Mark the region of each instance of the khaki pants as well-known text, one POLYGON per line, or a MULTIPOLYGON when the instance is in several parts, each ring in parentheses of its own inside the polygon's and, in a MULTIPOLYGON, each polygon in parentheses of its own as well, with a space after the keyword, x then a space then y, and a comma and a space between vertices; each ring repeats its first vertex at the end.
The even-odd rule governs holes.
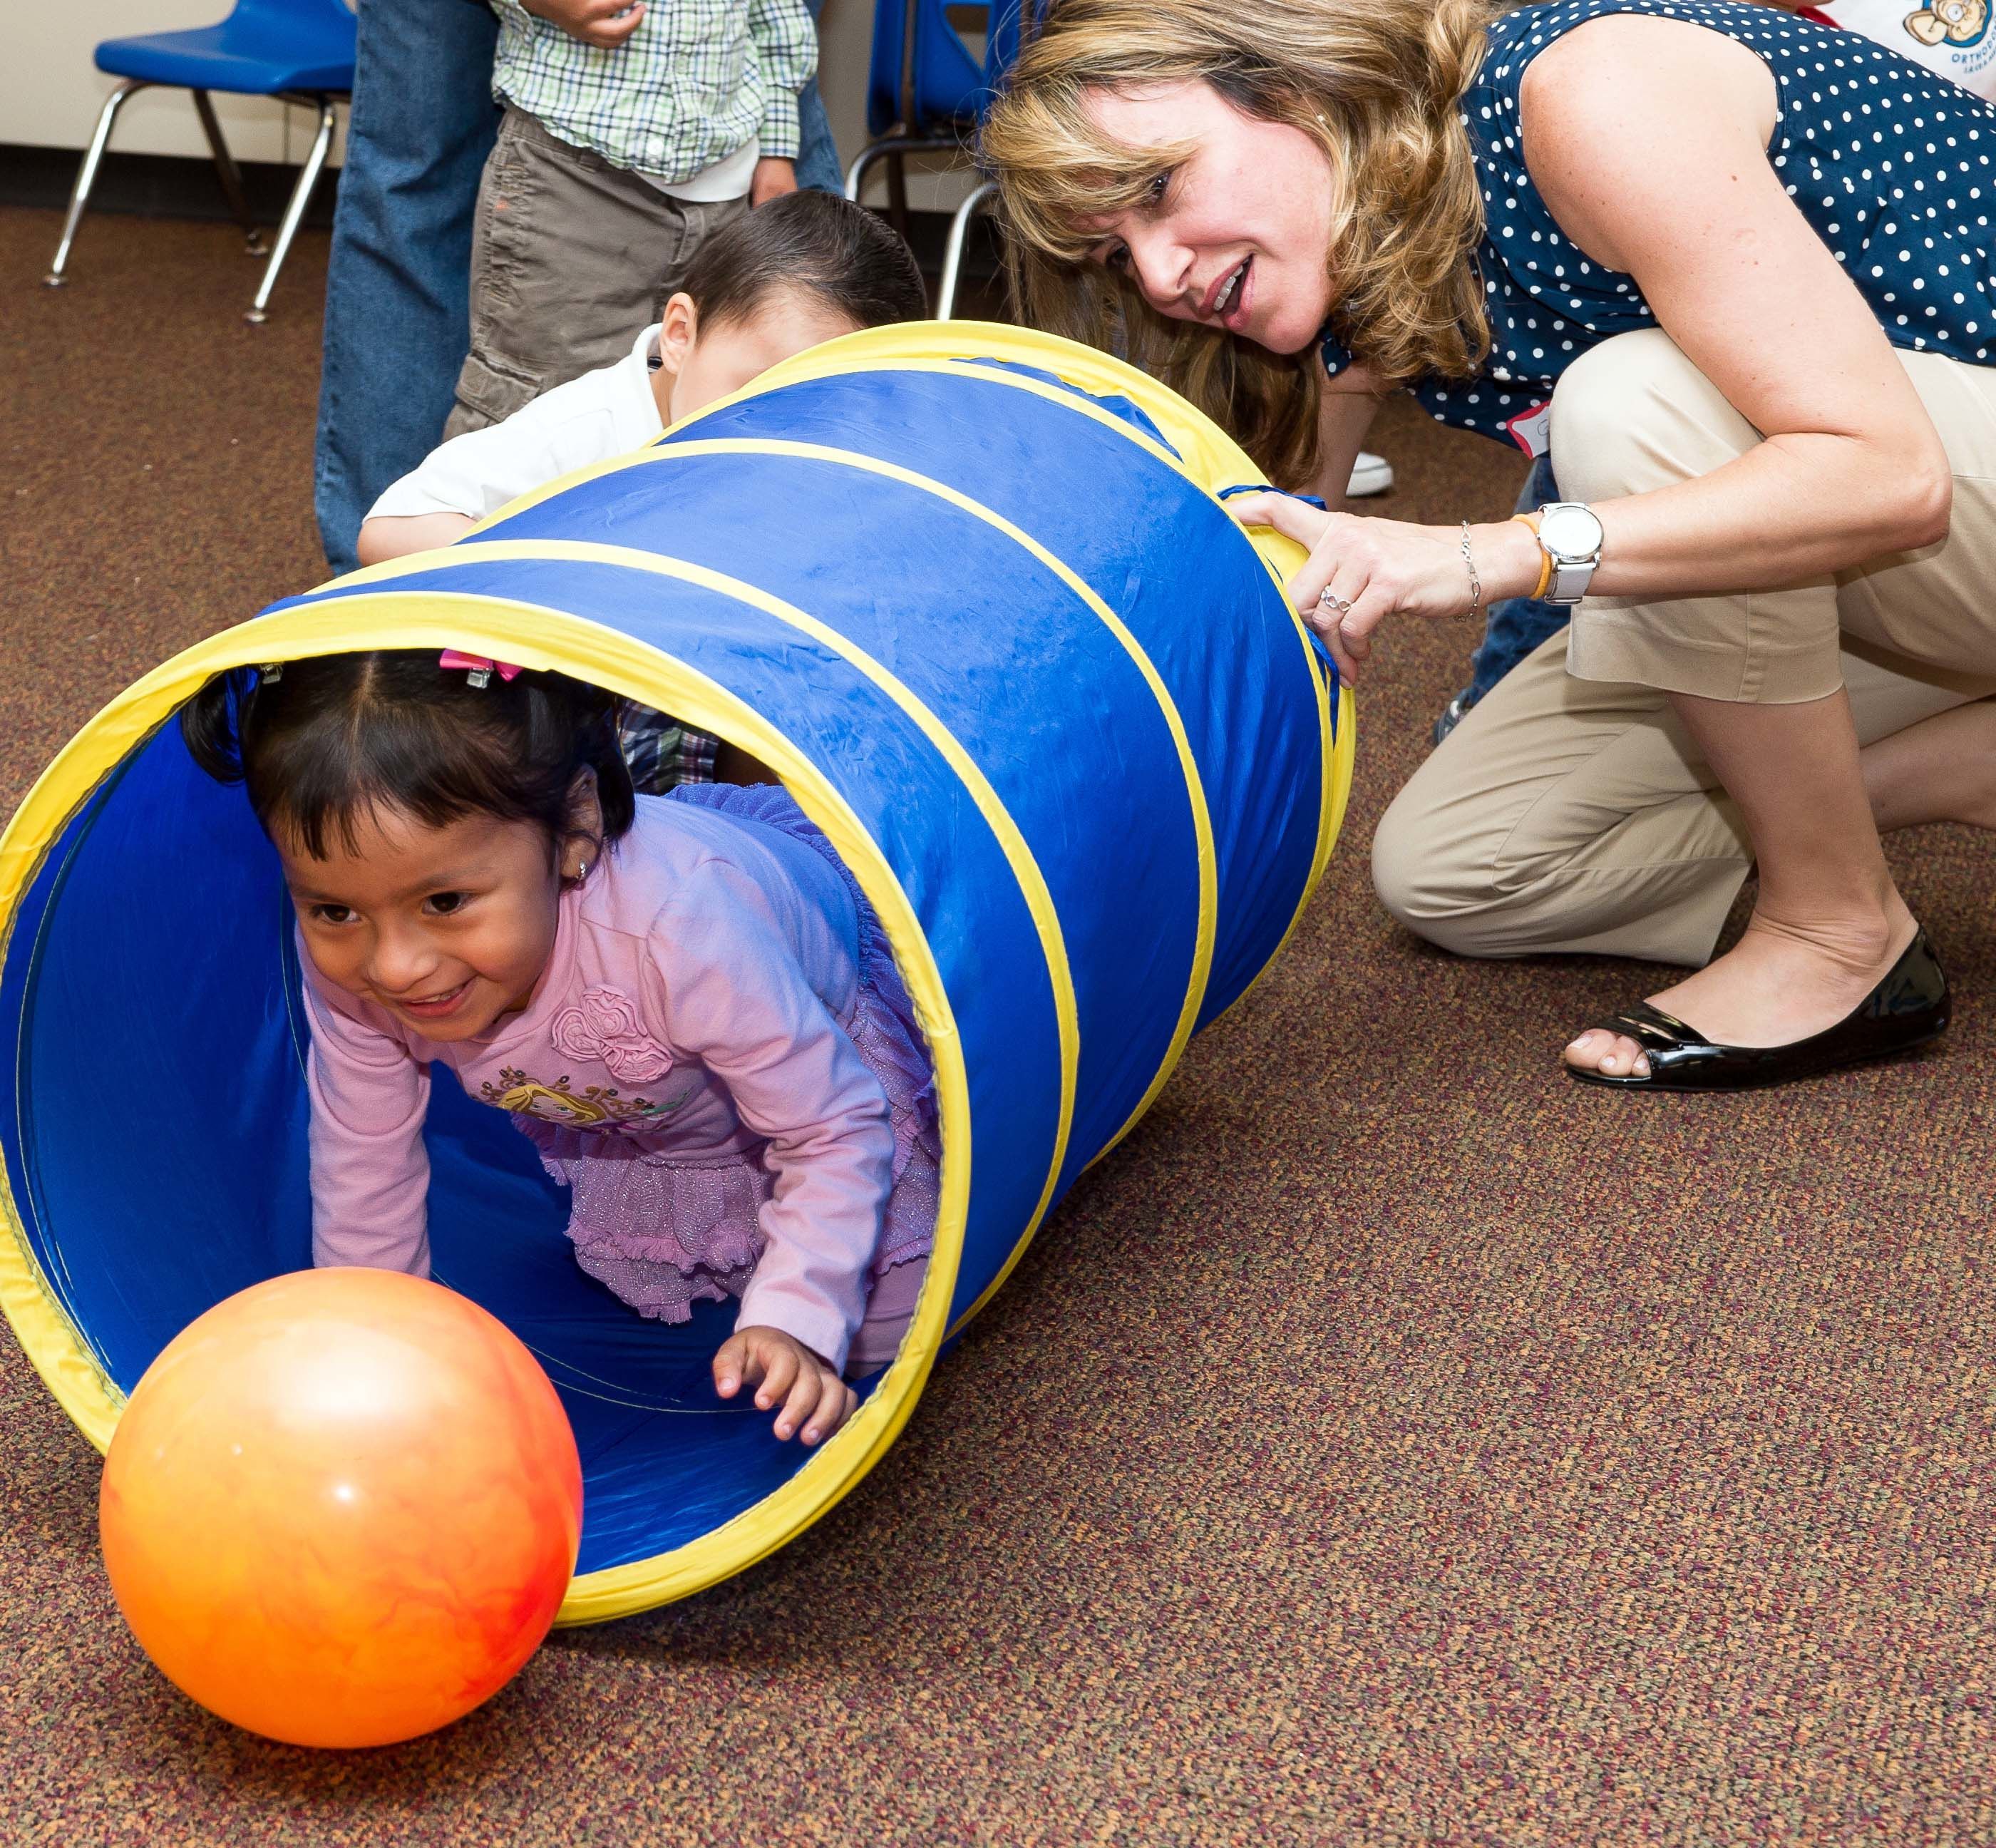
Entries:
MULTIPOLYGON (((1996 693, 1996 370, 1903 351, 1899 356, 1942 437, 1956 477, 1951 534, 1943 545, 1874 559, 1831 579, 1786 590, 1676 601, 1588 600, 1566 635, 1550 639, 1475 706, 1395 799, 1374 840, 1374 880, 1387 909, 1416 933, 1460 954, 1496 957, 1577 950, 1697 965, 1708 959, 1753 855, 1738 812, 1674 717, 1669 692, 1756 703, 1802 703, 1847 688, 1860 744, 1871 743, 1954 706, 1996 693)), ((1570 368, 1554 398, 1551 446, 1563 493, 1588 501, 1645 491, 1709 473, 1754 445, 1759 436, 1661 332, 1644 331, 1606 342, 1570 368)))
POLYGON ((555 137, 529 115, 508 107, 480 182, 474 222, 470 287, 471 348, 461 372, 446 438, 503 420, 543 391, 625 356, 642 329, 657 320, 702 240, 747 207, 745 198, 699 205, 669 197, 636 174, 555 137))

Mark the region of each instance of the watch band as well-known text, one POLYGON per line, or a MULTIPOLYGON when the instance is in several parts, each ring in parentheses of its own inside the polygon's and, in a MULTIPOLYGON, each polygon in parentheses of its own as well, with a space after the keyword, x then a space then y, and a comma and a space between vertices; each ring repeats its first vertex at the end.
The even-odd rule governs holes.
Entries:
POLYGON ((1550 588, 1543 594, 1546 601, 1556 604, 1575 604, 1582 601, 1599 560, 1592 559, 1569 563, 1555 560, 1549 552, 1545 556, 1553 564, 1550 588))
MULTIPOLYGON (((1527 594, 1533 601, 1543 597, 1554 578, 1554 562, 1550 552, 1540 545, 1541 567, 1540 576, 1534 587, 1527 594)), ((1516 513, 1511 518, 1514 521, 1526 525, 1537 539, 1539 533, 1540 522, 1538 514, 1535 513, 1516 513)))

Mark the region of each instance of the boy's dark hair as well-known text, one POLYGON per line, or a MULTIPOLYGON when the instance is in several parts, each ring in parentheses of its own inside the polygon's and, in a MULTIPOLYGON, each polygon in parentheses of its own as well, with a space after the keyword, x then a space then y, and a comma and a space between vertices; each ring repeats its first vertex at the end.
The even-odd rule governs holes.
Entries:
POLYGON ((705 325, 718 325, 748 318, 777 289, 808 291, 863 329, 924 318, 929 313, 925 284, 906 241, 874 213, 837 195, 810 189, 783 195, 736 216, 699 244, 681 284, 705 325))
POLYGON ((433 827, 478 813, 542 826, 555 851, 575 833, 571 807, 578 776, 594 771, 607 845, 627 832, 635 816, 632 784, 618 744, 616 697, 557 673, 526 671, 476 687, 465 669, 442 668, 437 650, 341 653, 289 662, 274 669, 240 669, 214 676, 181 710, 181 732, 196 764, 219 782, 245 783, 253 809, 267 834, 280 827, 317 859, 335 835, 353 852, 357 824, 377 810, 398 810, 433 827))

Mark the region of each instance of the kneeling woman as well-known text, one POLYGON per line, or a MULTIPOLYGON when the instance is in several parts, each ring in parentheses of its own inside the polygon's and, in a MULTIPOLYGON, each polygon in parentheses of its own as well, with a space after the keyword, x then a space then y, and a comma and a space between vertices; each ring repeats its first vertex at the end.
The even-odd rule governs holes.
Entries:
POLYGON ((1479 614, 1483 601, 1546 590, 1576 605, 1574 622, 1478 704, 1392 805, 1375 841, 1375 877, 1386 905, 1423 936, 1472 955, 1587 950, 1704 966, 1565 1048, 1574 1075, 1633 1088, 1713 1088, 1773 1082, 1919 1044, 1946 1024, 1941 968, 1885 868, 1879 831, 1935 818, 1996 823, 1996 109, 1857 36, 1729 0, 1563 0, 1500 15, 1480 0, 1278 0, 1241 12, 1192 0, 1062 0, 986 129, 1036 318, 1086 338, 1122 323, 1127 346, 1233 425, 1281 479, 1330 479, 1356 450, 1383 392, 1406 387, 1439 419, 1551 456, 1564 501, 1528 521, 1436 528, 1326 514, 1273 494, 1237 504, 1312 548, 1292 592, 1354 676, 1389 617, 1479 614), (1757 862, 1758 903, 1742 941, 1709 962, 1733 897, 1757 862))

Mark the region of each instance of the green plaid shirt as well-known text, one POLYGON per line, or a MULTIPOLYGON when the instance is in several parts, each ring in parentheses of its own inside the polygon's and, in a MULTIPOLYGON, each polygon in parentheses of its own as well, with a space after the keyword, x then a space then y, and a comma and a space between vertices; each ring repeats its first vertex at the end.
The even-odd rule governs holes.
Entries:
POLYGON ((686 181, 759 137, 761 157, 794 158, 799 146, 797 97, 817 68, 816 31, 803 0, 649 0, 643 20, 625 43, 611 50, 587 46, 526 10, 518 0, 490 0, 501 25, 493 79, 494 95, 532 116, 558 138, 668 184, 686 181))

